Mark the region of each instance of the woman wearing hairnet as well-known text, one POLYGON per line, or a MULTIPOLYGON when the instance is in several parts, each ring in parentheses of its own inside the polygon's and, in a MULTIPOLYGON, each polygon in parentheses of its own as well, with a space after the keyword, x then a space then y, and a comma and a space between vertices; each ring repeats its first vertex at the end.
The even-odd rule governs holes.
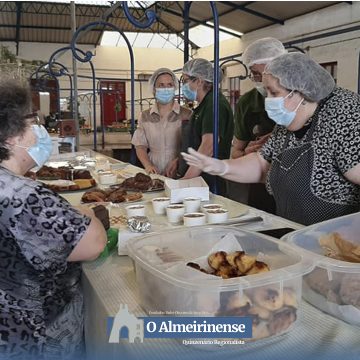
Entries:
POLYGON ((263 74, 263 82, 268 94, 264 105, 269 116, 277 123, 270 138, 260 151, 238 159, 222 161, 210 158, 189 149, 189 154, 183 155, 188 163, 204 171, 240 182, 259 182, 265 179, 268 191, 275 197, 277 214, 293 221, 307 225, 359 211, 360 195, 360 97, 356 93, 335 86, 334 80, 327 71, 305 54, 291 53, 276 58, 267 65, 263 74))
POLYGON ((178 87, 178 81, 175 75, 170 69, 164 68, 160 68, 154 72, 149 81, 149 85, 154 95, 156 102, 151 108, 142 112, 138 120, 138 126, 132 139, 132 143, 136 149, 137 156, 148 173, 162 174, 168 177, 175 177, 178 165, 180 149, 181 135, 181 124, 183 120, 188 120, 191 115, 191 110, 181 106, 174 100, 175 92, 178 87))
MULTIPOLYGON (((214 72, 213 65, 207 60, 199 58, 188 61, 183 68, 183 94, 189 101, 197 101, 198 105, 194 110, 190 121, 183 126, 182 141, 182 149, 189 147, 196 149, 202 154, 212 156, 213 152, 213 74, 214 72)), ((229 159, 234 128, 233 115, 232 110, 229 103, 223 95, 219 92, 219 138, 218 155, 219 159, 229 159)), ((195 177, 201 175, 201 169, 193 166, 185 167, 180 166, 180 174, 186 179, 195 177)), ((218 184, 219 194, 225 194, 225 183, 221 178, 218 184)), ((213 181, 212 178, 205 174, 204 178, 210 185, 213 181)))

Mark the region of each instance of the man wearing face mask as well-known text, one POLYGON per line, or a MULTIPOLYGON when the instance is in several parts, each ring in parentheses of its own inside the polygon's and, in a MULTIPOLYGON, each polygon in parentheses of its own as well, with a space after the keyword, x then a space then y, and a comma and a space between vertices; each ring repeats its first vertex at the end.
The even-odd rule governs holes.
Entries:
POLYGON ((191 110, 179 105, 175 100, 175 93, 178 88, 178 81, 175 74, 169 68, 160 68, 154 72, 149 81, 149 86, 156 100, 154 105, 149 109, 142 112, 138 120, 138 126, 132 139, 132 143, 135 147, 137 156, 147 172, 151 174, 161 174, 171 178, 175 177, 178 167, 181 136, 181 125, 184 120, 188 120, 191 115, 191 110))
MULTIPOLYGON (((205 59, 198 58, 188 61, 183 68, 183 85, 182 90, 184 97, 191 101, 197 101, 198 105, 194 110, 191 118, 189 122, 184 124, 182 134, 182 149, 189 147, 197 149, 201 153, 212 157, 213 151, 213 77, 214 71, 212 63, 205 59)), ((219 93, 219 124, 218 159, 226 159, 230 157, 231 142, 233 135, 234 126, 232 110, 228 102, 223 94, 219 93)), ((193 166, 187 167, 180 163, 180 173, 184 179, 192 178, 200 175, 201 171, 193 166)), ((226 195, 226 188, 225 183, 222 179, 218 179, 218 193, 222 195, 226 195)), ((213 178, 205 174, 201 174, 210 186, 213 182, 213 178)))
POLYGON ((0 316, 1 352, 2 358, 31 359, 69 359, 82 358, 84 342, 84 328, 83 297, 81 285, 81 261, 95 259, 101 252, 106 244, 106 234, 103 226, 92 210, 80 208, 76 209, 60 196, 40 183, 23 176, 27 171, 37 165, 41 167, 48 159, 52 151, 51 139, 45 128, 40 124, 35 114, 29 114, 31 95, 29 87, 15 80, 2 77, 0 81, 0 253, 2 254, 0 278, 0 316))
MULTIPOLYGON (((235 126, 233 144, 231 156, 234 159, 259 150, 269 137, 275 125, 274 121, 270 119, 265 110, 264 103, 266 95, 266 91, 262 82, 262 74, 267 64, 276 57, 287 53, 282 43, 278 40, 274 38, 262 38, 250 44, 243 53, 242 58, 244 63, 250 71, 250 79, 254 82, 255 88, 241 96, 236 106, 234 118, 235 122, 235 126)), ((267 192, 263 184, 240 185, 229 182, 230 196, 235 200, 245 202, 252 206, 268 212, 275 212, 275 204, 273 198, 267 192)))
POLYGON ((259 182, 266 178, 267 190, 274 196, 277 214, 292 221, 307 225, 359 211, 360 197, 360 95, 336 86, 334 80, 327 71, 305 54, 299 53, 280 55, 267 65, 263 74, 263 82, 267 92, 265 108, 269 116, 277 123, 269 139, 259 151, 237 159, 221 161, 207 157, 191 149, 188 154, 182 154, 189 164, 212 174, 219 174, 227 179, 244 183, 259 182))

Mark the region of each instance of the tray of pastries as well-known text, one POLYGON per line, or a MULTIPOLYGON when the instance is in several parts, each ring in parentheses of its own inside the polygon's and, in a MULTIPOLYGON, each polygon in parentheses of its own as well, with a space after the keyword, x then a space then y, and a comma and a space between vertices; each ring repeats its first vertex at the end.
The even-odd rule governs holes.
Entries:
POLYGON ((46 187, 56 192, 77 191, 91 188, 96 186, 96 182, 88 170, 82 169, 74 169, 70 167, 65 167, 65 166, 57 168, 48 166, 44 166, 36 172, 29 172, 24 175, 31 178, 34 180, 38 180, 45 184, 46 187))
POLYGON ((82 203, 88 203, 97 202, 101 203, 106 202, 117 203, 128 202, 132 202, 141 200, 143 196, 141 192, 132 193, 128 193, 126 190, 113 188, 104 189, 94 188, 96 189, 89 190, 84 193, 81 199, 82 203))
POLYGON ((147 192, 164 191, 164 181, 160 179, 153 179, 149 176, 143 173, 138 172, 134 177, 126 178, 121 184, 112 186, 115 188, 118 188, 127 191, 143 192, 147 192))

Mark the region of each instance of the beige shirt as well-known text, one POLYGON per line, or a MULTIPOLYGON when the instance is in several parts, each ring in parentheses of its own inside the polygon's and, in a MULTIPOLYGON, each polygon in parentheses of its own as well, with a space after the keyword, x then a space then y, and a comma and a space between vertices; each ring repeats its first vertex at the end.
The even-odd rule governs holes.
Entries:
POLYGON ((191 110, 181 106, 175 101, 173 107, 169 113, 162 117, 160 115, 156 103, 148 110, 142 112, 138 120, 138 126, 132 138, 132 144, 135 146, 142 146, 146 147, 150 150, 148 154, 149 157, 154 166, 156 166, 160 173, 164 174, 167 164, 179 155, 181 143, 181 126, 183 120, 189 120, 192 114, 191 110))

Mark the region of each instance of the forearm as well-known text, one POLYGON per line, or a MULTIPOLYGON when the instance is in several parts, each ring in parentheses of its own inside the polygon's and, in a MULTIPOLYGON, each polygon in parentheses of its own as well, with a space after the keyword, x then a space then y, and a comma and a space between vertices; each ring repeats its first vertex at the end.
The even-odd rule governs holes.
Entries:
POLYGON ((148 167, 153 165, 149 158, 149 157, 147 153, 147 148, 143 146, 137 146, 136 149, 136 153, 138 158, 146 170, 147 166, 148 167))
POLYGON ((231 152, 231 158, 234 159, 241 157, 245 155, 245 149, 248 143, 248 141, 246 141, 240 140, 235 137, 234 136, 231 152))
POLYGON ((228 166, 227 171, 223 178, 237 182, 244 183, 257 183, 262 181, 269 168, 269 163, 264 160, 259 153, 252 153, 237 159, 224 160, 228 166))
MULTIPOLYGON (((206 134, 202 136, 202 141, 197 151, 200 153, 211 157, 213 154, 213 145, 212 134, 206 134)), ((200 175, 202 171, 194 166, 190 166, 183 177, 184 179, 188 179, 196 177, 200 175)))
POLYGON ((190 179, 196 177, 200 175, 202 171, 199 169, 193 166, 189 166, 189 167, 185 174, 182 178, 185 179, 190 179))

